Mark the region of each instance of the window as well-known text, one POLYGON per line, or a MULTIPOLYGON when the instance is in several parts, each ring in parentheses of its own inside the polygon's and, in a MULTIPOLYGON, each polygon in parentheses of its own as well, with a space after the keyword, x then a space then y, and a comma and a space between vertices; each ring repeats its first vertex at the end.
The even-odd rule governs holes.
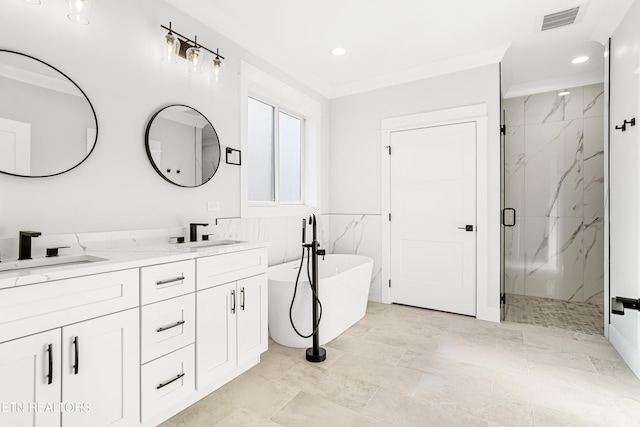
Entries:
POLYGON ((304 137, 303 133, 304 119, 296 115, 285 112, 270 103, 249 96, 248 101, 248 160, 249 202, 263 204, 303 204, 304 200, 303 187, 303 165, 304 137))
POLYGON ((241 168, 241 217, 299 216, 317 212, 319 204, 320 143, 321 109, 319 102, 294 88, 241 60, 240 74, 241 132, 241 148, 244 161, 241 168))

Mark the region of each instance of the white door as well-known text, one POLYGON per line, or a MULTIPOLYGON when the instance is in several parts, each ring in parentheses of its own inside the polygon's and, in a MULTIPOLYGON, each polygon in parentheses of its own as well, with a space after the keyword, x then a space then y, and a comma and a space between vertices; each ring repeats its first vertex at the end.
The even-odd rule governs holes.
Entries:
MULTIPOLYGON (((610 57, 611 63, 610 84, 611 82, 609 165, 609 206, 610 276, 609 280, 611 297, 625 297, 635 299, 640 297, 639 265, 640 247, 640 175, 637 168, 640 163, 640 130, 637 124, 634 128, 627 124, 625 131, 615 129, 615 126, 622 126, 623 122, 634 117, 640 121, 638 105, 640 88, 637 70, 640 57, 636 47, 640 34, 640 28, 637 24, 640 19, 640 3, 636 3, 612 38, 610 57)), ((609 337, 612 344, 638 376, 640 376, 640 312, 625 308, 624 315, 610 313, 609 337)))
POLYGON ((237 325, 238 357, 238 365, 241 365, 267 350, 268 343, 267 324, 268 320, 267 287, 268 282, 266 273, 237 281, 237 287, 239 294, 237 325))
POLYGON ((62 413, 62 423, 65 427, 108 426, 112 427, 137 425, 139 421, 140 398, 139 349, 139 308, 126 311, 71 325, 63 328, 62 338, 63 346, 62 373, 63 377, 62 402, 79 403, 88 405, 72 411, 62 413))
POLYGON ((469 315, 476 315, 476 237, 475 233, 476 209, 476 174, 475 170, 476 122, 470 122, 391 133, 391 283, 392 302, 469 315))
POLYGON ((47 404, 54 405, 61 403, 61 382, 60 367, 61 347, 60 328, 50 331, 41 333, 5 343, 0 345, 0 403, 5 406, 0 413, 0 426, 25 427, 48 427, 59 426, 60 422, 59 412, 45 410, 47 404), (39 404, 39 407, 31 408, 29 404, 39 404))
POLYGON ((236 368, 236 315, 238 308, 236 290, 236 282, 226 284, 197 292, 196 299, 197 324, 196 335, 197 382, 196 386, 200 390, 205 386, 218 379, 236 368))
POLYGON ((0 170, 13 174, 29 176, 30 174, 30 124, 2 118, 0 118, 0 170))

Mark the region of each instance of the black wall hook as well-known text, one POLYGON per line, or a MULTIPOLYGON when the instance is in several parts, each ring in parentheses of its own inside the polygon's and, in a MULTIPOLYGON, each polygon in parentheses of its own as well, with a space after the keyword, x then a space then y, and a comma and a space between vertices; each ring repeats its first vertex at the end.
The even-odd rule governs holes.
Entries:
POLYGON ((625 132, 627 128, 627 125, 634 126, 636 125, 636 119, 635 117, 630 120, 626 120, 626 118, 621 126, 615 126, 616 131, 617 130, 621 130, 623 132, 625 132))

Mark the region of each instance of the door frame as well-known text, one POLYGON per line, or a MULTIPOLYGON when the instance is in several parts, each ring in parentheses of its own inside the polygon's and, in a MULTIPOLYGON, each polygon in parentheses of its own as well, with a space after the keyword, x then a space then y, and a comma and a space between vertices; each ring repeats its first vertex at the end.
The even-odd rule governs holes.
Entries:
POLYGON ((491 262, 500 260, 498 251, 498 259, 493 260, 490 233, 492 229, 489 212, 494 198, 500 194, 492 194, 488 184, 489 171, 488 122, 488 110, 486 102, 473 105, 383 119, 381 125, 381 212, 383 217, 381 223, 382 302, 389 304, 392 300, 392 288, 388 286, 390 278, 391 230, 389 219, 391 202, 391 174, 390 161, 391 133, 399 131, 404 131, 435 126, 450 125, 468 122, 475 122, 477 131, 476 148, 476 295, 476 318, 496 322, 500 322, 500 311, 499 300, 496 306, 488 301, 488 296, 495 292, 490 291, 491 262))

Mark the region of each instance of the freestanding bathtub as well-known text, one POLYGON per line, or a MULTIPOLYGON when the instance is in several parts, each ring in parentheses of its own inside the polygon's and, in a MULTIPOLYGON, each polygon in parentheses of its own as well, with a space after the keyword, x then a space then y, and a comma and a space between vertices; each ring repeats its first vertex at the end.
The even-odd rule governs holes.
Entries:
MULTIPOLYGON (((365 316, 373 264, 373 260, 367 256, 331 254, 318 258, 318 296, 322 304, 322 316, 319 328, 319 340, 321 345, 331 341, 365 316)), ((290 347, 305 348, 312 346, 312 338, 302 338, 296 334, 290 322, 289 311, 296 279, 300 265, 300 260, 270 267, 268 271, 269 331, 273 340, 279 344, 290 347)), ((291 316, 297 328, 304 336, 312 333, 312 297, 306 270, 307 263, 306 255, 291 316)))

